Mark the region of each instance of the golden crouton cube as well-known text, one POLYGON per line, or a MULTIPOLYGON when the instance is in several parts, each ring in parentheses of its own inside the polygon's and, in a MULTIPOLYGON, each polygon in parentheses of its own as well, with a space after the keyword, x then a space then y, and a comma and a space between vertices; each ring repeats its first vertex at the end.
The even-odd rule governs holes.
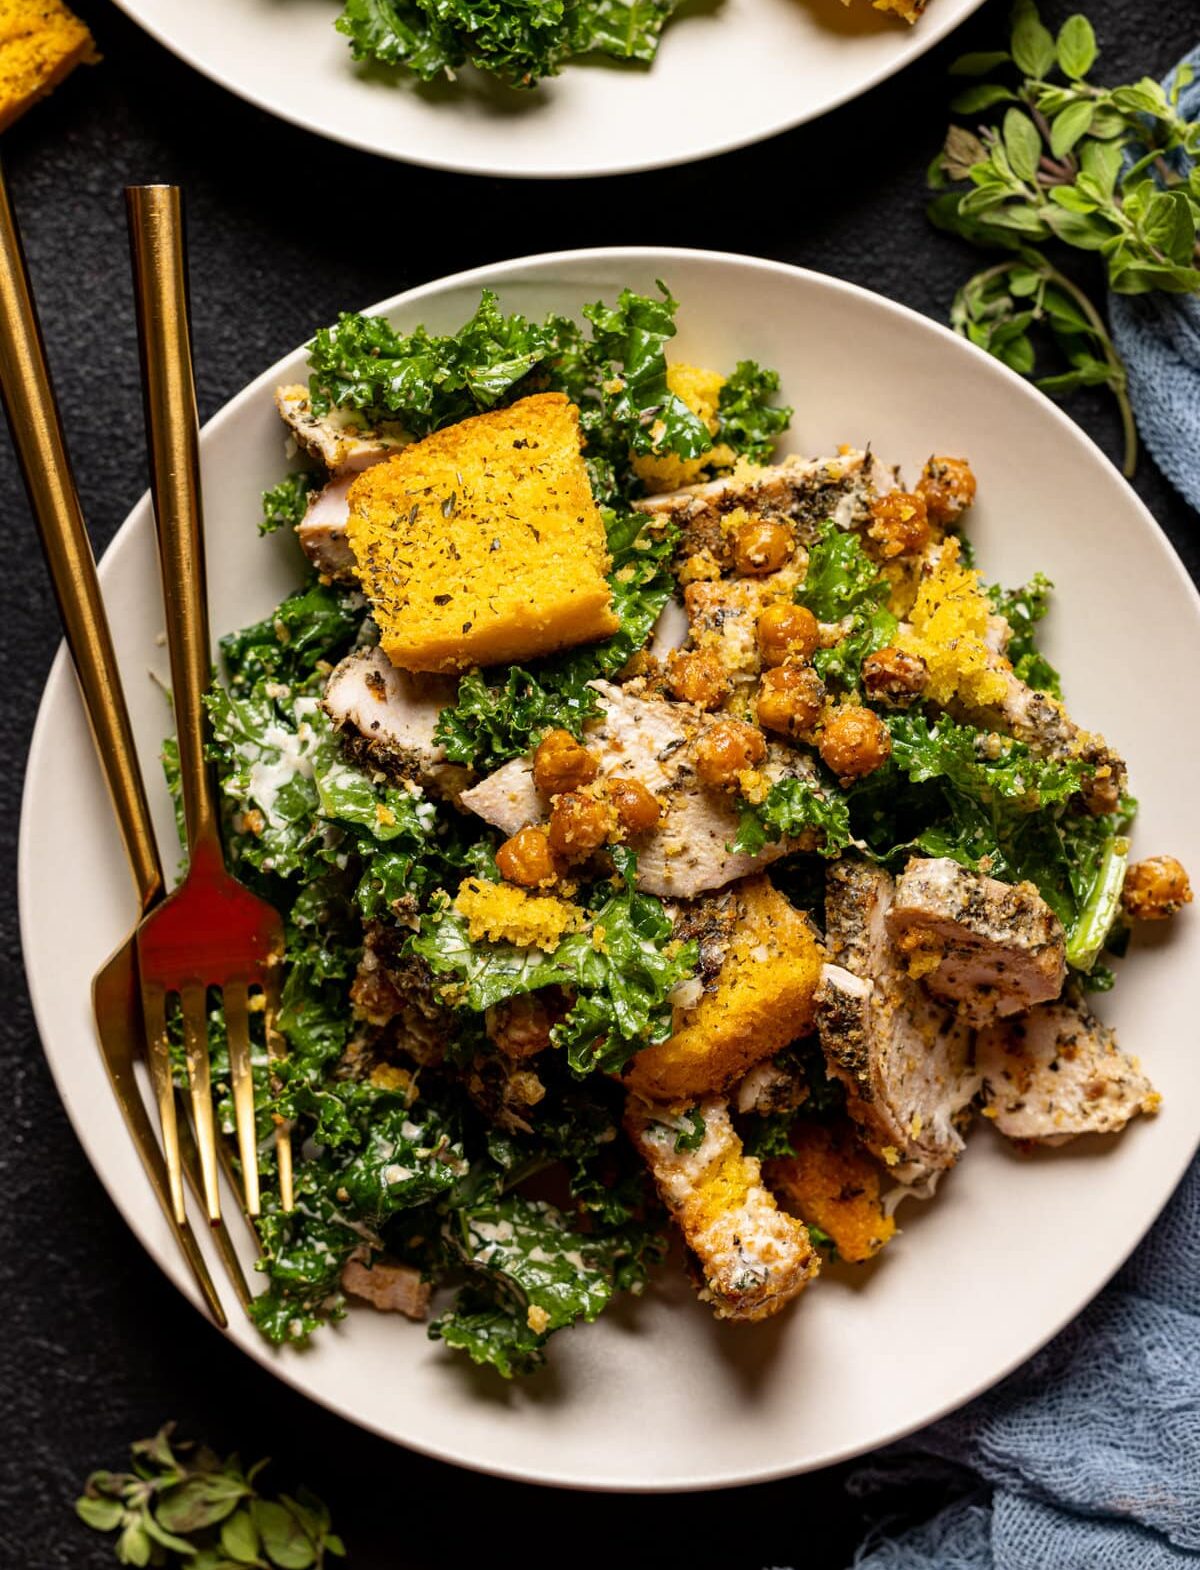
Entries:
POLYGON ((843 1259, 854 1264, 869 1259, 896 1233, 894 1217, 885 1214, 880 1202, 880 1168, 861 1145, 851 1123, 824 1124, 800 1119, 791 1131, 792 1156, 772 1158, 764 1164, 764 1179, 787 1211, 827 1234, 843 1259))
POLYGON ((727 1088, 756 1063, 770 1057, 811 1028, 814 1017, 814 998, 821 971, 823 953, 806 919, 773 887, 766 875, 747 879, 735 888, 737 909, 725 956, 711 988, 693 1008, 676 1010, 674 1033, 665 1041, 640 1051, 625 1074, 628 1085, 640 1095, 662 1102, 682 1101, 727 1088))
POLYGON ((396 665, 412 671, 444 672, 527 659, 611 635, 618 628, 605 575, 610 566, 605 532, 582 459, 578 411, 562 394, 541 394, 464 421, 432 435, 365 471, 350 488, 348 533, 361 580, 380 628, 383 649, 396 665))
POLYGON ((97 55, 87 26, 59 0, 0 0, 0 131, 10 125, 41 96, 52 91, 79 63, 96 61, 97 55))
POLYGON ((704 1120, 699 1146, 692 1150, 680 1138, 680 1124, 687 1121, 631 1095, 624 1122, 630 1138, 643 1157, 664 1202, 680 1230, 702 1277, 701 1299, 711 1304, 716 1318, 747 1321, 765 1320, 798 1295, 818 1272, 821 1264, 803 1223, 782 1211, 762 1180, 759 1160, 745 1154, 723 1100, 709 1097, 692 1110, 704 1120))

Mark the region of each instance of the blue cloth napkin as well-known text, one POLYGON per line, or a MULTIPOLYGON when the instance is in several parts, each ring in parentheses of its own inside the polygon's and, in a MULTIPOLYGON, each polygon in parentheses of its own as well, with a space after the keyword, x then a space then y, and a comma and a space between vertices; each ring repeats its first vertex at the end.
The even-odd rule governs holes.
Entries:
MULTIPOLYGON (((1161 469, 1194 508, 1200 511, 1200 299, 1196 296, 1126 296, 1109 294, 1109 316, 1113 339, 1128 369, 1130 398, 1141 438, 1161 469)), ((1179 112, 1192 122, 1200 118, 1200 50, 1199 46, 1179 63, 1194 68, 1198 78, 1181 91, 1179 112)))

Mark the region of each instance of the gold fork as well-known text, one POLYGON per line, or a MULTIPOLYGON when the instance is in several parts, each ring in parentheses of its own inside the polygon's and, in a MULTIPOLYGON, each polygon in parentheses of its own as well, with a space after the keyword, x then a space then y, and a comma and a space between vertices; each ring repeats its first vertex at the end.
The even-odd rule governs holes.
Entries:
MULTIPOLYGON (((66 639, 138 893, 140 914, 150 909, 163 897, 164 881, 112 641, 47 366, 18 229, 0 169, 0 385, 18 458, 53 584, 66 639)), ((176 1216, 164 1163, 137 1082, 135 1067, 143 1040, 135 935, 131 932, 93 979, 93 1005, 99 1048, 116 1100, 151 1187, 210 1314, 222 1328, 228 1319, 187 1219, 176 1216)), ((241 1303, 248 1306, 250 1294, 231 1239, 223 1223, 215 1229, 215 1242, 241 1303)), ((183 1162, 190 1186, 200 1196, 201 1181, 196 1151, 184 1128, 183 1162)))
MULTIPOLYGON (((284 935, 280 914, 228 873, 225 867, 213 786, 205 753, 204 693, 212 676, 203 549, 197 410, 191 353, 181 201, 178 186, 130 186, 126 195, 138 320, 151 481, 165 608, 189 864, 184 881, 139 925, 137 945, 148 1059, 156 1092, 175 1215, 184 1211, 178 1128, 168 1036, 168 1003, 179 998, 192 1110, 209 1218, 221 1219, 207 1027, 208 990, 220 990, 225 1017, 245 1208, 250 1217, 261 1212, 249 1021, 251 1009, 263 1008, 269 1056, 281 1055, 276 1029, 284 935)), ((290 1132, 278 1119, 275 1138, 281 1202, 286 1210, 293 1204, 290 1132)))

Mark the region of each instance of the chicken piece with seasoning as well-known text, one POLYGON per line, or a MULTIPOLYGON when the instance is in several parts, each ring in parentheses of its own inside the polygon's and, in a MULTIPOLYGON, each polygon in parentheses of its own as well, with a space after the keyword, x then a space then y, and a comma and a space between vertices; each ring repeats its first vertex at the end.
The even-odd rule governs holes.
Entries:
POLYGON ((919 977, 930 992, 954 1006, 961 1017, 978 1026, 1058 997, 1066 976, 1065 939, 1062 925, 1031 883, 1011 885, 970 870, 950 858, 914 858, 897 882, 894 900, 887 916, 887 928, 912 977, 919 977))
POLYGON ((631 1095, 624 1124, 629 1137, 646 1162, 658 1192, 682 1234, 701 1281, 700 1296, 720 1319, 754 1322, 771 1317, 801 1293, 818 1272, 821 1264, 803 1223, 782 1210, 762 1180, 760 1161, 746 1154, 732 1124, 726 1103, 718 1098, 703 1099, 694 1110, 704 1122, 699 1144, 691 1149, 683 1118, 631 1095))

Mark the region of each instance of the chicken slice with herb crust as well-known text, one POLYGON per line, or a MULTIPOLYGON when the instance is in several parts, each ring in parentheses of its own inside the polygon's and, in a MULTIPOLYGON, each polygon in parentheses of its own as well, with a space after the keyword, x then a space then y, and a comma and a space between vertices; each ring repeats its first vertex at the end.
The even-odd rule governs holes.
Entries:
POLYGON ((434 737, 440 711, 454 701, 455 683, 451 678, 410 674, 395 667, 380 648, 356 650, 341 661, 328 678, 323 701, 326 712, 341 733, 347 753, 361 766, 380 771, 397 780, 415 780, 451 796, 471 777, 468 769, 446 762, 444 751, 434 737))
MULTIPOLYGON (((725 792, 701 786, 693 770, 691 744, 715 719, 686 704, 641 696, 603 681, 591 682, 603 705, 603 715, 587 725, 583 742, 597 757, 600 779, 630 777, 662 800, 664 810, 660 826, 638 844, 637 887, 661 896, 688 899, 757 871, 806 842, 784 839, 753 854, 731 851, 741 821, 735 799, 725 792)), ((549 806, 534 784, 531 758, 510 761, 461 795, 461 804, 510 835, 548 816, 549 806)), ((816 777, 812 761, 790 748, 773 744, 760 772, 768 784, 791 773, 816 777)))
POLYGON ((668 1110, 630 1096, 624 1127, 646 1162, 661 1197, 681 1231, 703 1282, 699 1295, 721 1320, 758 1321, 772 1316, 800 1293, 819 1272, 820 1262, 803 1223, 782 1211, 762 1180, 760 1162, 744 1152, 723 1099, 707 1098, 694 1109, 703 1120, 703 1134, 696 1149, 685 1148, 690 1125, 668 1110))
POLYGON ((684 599, 689 625, 689 644, 691 648, 713 653, 733 681, 749 681, 758 676, 763 665, 756 632, 759 618, 768 605, 792 602, 794 590, 803 579, 803 572, 798 565, 789 565, 763 578, 742 577, 693 582, 684 589, 684 599))
POLYGON ((887 929, 887 916, 896 890, 892 877, 884 869, 846 857, 828 867, 826 901, 827 947, 835 963, 825 966, 817 995, 817 1024, 829 1071, 847 1087, 847 1109, 861 1127, 865 1145, 888 1165, 901 1183, 914 1184, 935 1176, 955 1164, 964 1147, 961 1130, 979 1082, 971 1061, 971 1031, 964 1021, 929 996, 901 965, 887 929))
POLYGON ((831 517, 844 530, 867 523, 871 498, 896 488, 894 476, 868 452, 849 449, 835 456, 813 460, 792 456, 775 466, 742 468, 727 477, 636 502, 637 509, 669 518, 682 529, 677 558, 681 563, 697 557, 714 562, 724 571, 731 568, 730 533, 726 526, 728 515, 740 509, 745 515, 789 524, 799 544, 811 543, 820 525, 831 517))
POLYGON ((920 977, 929 991, 955 1006, 959 1015, 978 1027, 996 1018, 1015 1014, 1059 996, 1066 976, 1065 935, 1058 919, 1032 883, 1011 885, 967 869, 951 858, 912 858, 898 881, 886 925, 913 978, 920 977))
POLYGON ((1120 1050, 1113 1031, 1096 1018, 1081 998, 1069 996, 1057 1002, 1042 1004, 1016 1019, 992 1025, 977 1036, 976 1059, 983 1083, 983 1114, 1009 1139, 1052 1145, 1063 1144, 1083 1133, 1116 1133, 1136 1114, 1156 1112, 1161 1099, 1135 1061, 1120 1050))
POLYGON ((305 513, 295 531, 302 550, 317 572, 332 580, 356 583, 355 561, 347 533, 349 514, 348 492, 354 476, 348 474, 331 481, 318 491, 311 493, 305 513))
POLYGON ((357 411, 338 405, 320 416, 313 411, 309 389, 298 384, 277 388, 275 395, 276 408, 299 449, 320 462, 335 476, 357 472, 397 452, 413 440, 398 424, 387 422, 374 429, 357 411))
POLYGON ((341 1284, 344 1291, 369 1303, 380 1312, 398 1312, 415 1321, 426 1319, 432 1290, 431 1284, 422 1280, 420 1272, 412 1266, 380 1260, 371 1261, 356 1255, 351 1256, 342 1270, 341 1284))

